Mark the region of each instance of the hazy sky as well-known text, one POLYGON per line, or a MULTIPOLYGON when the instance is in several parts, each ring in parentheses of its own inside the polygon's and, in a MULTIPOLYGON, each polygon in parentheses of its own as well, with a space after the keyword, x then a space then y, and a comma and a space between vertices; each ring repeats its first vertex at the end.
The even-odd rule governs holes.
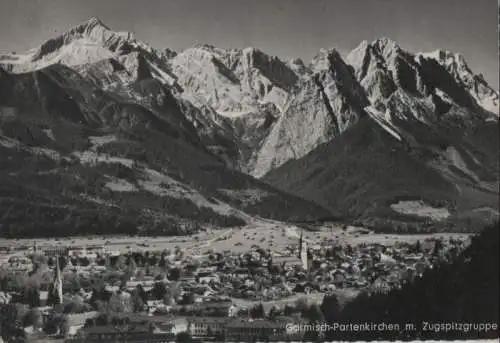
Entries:
POLYGON ((197 43, 205 43, 223 47, 237 47, 254 46, 274 55, 285 57, 300 57, 307 61, 322 48, 336 48, 342 53, 353 49, 362 41, 384 36, 394 39, 403 47, 411 51, 429 51, 442 48, 463 53, 474 71, 483 73, 492 86, 498 88, 498 41, 497 30, 498 12, 496 0, 0 0, 0 51, 17 51, 35 47, 47 39, 93 16, 97 16, 112 29, 120 31, 133 31, 139 39, 150 43, 157 48, 169 47, 175 50, 181 50, 197 43))

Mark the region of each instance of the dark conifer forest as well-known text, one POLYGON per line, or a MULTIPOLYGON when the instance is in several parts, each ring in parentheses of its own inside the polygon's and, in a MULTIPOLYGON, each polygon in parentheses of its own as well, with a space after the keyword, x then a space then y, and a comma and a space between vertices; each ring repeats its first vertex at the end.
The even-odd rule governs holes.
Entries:
POLYGON ((325 298, 322 308, 327 322, 332 323, 352 324, 357 323, 399 324, 400 330, 362 331, 347 330, 342 332, 330 330, 326 333, 326 340, 362 340, 399 339, 403 340, 496 338, 500 335, 498 331, 499 315, 498 301, 499 287, 498 279, 499 263, 498 224, 487 227, 472 239, 471 245, 452 263, 439 265, 428 271, 411 283, 406 284, 400 289, 395 289, 385 294, 371 294, 363 293, 341 310, 336 306, 326 306, 329 302, 334 303, 335 299, 325 298), (481 324, 496 325, 496 330, 481 331, 476 328, 481 324), (454 325, 452 329, 435 326, 444 324, 454 325), (405 330, 405 324, 413 324, 414 330, 405 330))

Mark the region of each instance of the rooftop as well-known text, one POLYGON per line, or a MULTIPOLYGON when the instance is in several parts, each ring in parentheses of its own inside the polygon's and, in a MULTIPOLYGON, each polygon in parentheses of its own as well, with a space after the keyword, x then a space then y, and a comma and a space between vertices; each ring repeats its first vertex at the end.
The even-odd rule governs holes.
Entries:
POLYGON ((274 321, 262 319, 255 320, 251 320, 244 318, 236 318, 231 320, 226 324, 226 328, 247 328, 270 329, 274 329, 283 328, 287 325, 285 321, 274 321))
POLYGON ((83 329, 85 334, 102 334, 117 333, 117 334, 126 332, 130 334, 133 333, 147 333, 151 332, 149 325, 134 325, 124 326, 123 329, 113 325, 106 325, 104 326, 95 326, 83 329))
POLYGON ((228 320, 227 318, 221 317, 189 317, 187 320, 189 324, 193 323, 194 324, 225 324, 228 320))
POLYGON ((174 309, 179 308, 186 308, 186 307, 198 309, 209 308, 222 308, 222 309, 231 307, 233 302, 229 301, 224 301, 222 302, 215 302, 201 303, 197 303, 185 305, 176 305, 172 306, 174 309))

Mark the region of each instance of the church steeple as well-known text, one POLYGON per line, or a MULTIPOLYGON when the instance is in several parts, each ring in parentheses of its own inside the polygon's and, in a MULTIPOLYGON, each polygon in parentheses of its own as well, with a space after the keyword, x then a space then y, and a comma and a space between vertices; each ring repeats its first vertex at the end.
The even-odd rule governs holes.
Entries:
POLYGON ((52 291, 54 292, 54 297, 58 297, 56 303, 62 304, 63 302, 62 277, 59 264, 59 259, 57 256, 56 261, 56 265, 55 274, 54 278, 52 291))
POLYGON ((305 241, 303 237, 303 230, 302 228, 299 242, 299 257, 302 263, 302 266, 307 272, 308 268, 308 261, 307 246, 305 241))

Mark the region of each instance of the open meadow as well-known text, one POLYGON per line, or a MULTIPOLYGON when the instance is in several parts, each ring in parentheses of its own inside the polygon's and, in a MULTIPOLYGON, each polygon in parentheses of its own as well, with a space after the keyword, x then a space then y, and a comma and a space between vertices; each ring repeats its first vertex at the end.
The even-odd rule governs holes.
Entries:
MULTIPOLYGON (((282 252, 289 246, 298 245, 301 229, 296 226, 279 222, 262 220, 243 227, 215 230, 210 229, 190 236, 151 237, 123 236, 104 236, 74 237, 47 239, 0 239, 0 247, 6 248, 10 247, 13 252, 23 248, 32 248, 35 243, 39 247, 61 246, 68 247, 104 247, 108 250, 121 252, 136 251, 156 251, 171 250, 179 248, 186 254, 197 256, 212 251, 230 251, 236 253, 242 253, 256 248, 260 248, 278 253, 282 252)), ((390 246, 400 242, 414 243, 418 240, 434 239, 441 238, 445 240, 452 238, 467 239, 471 235, 464 233, 410 234, 406 235, 396 234, 380 234, 361 228, 351 227, 343 228, 339 225, 332 224, 324 227, 318 227, 313 231, 303 230, 303 237, 310 247, 333 244, 349 244, 354 246, 361 244, 378 244, 390 246)))

